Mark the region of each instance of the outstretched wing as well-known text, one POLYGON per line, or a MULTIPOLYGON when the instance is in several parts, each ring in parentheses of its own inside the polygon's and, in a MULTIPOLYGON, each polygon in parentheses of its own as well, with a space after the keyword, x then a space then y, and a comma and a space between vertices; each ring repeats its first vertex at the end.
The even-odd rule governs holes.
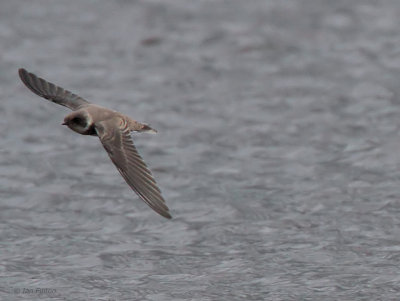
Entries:
POLYGON ((159 189, 150 171, 138 153, 133 143, 127 122, 123 118, 117 117, 108 120, 95 123, 95 129, 105 149, 120 173, 127 183, 141 198, 145 202, 154 210, 161 215, 167 218, 172 218, 159 189))
POLYGON ((81 107, 85 105, 89 104, 89 102, 77 95, 56 85, 36 76, 35 74, 29 72, 22 68, 19 71, 19 75, 22 81, 31 91, 40 96, 53 102, 71 109, 72 110, 76 110, 81 107))

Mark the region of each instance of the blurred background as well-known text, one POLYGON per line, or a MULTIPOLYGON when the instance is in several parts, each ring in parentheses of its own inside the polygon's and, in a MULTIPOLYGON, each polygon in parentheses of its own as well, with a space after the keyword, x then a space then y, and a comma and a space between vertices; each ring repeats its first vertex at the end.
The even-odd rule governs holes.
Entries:
POLYGON ((100 1, 0 0, 0 293, 4 300, 295 300, 393 300, 399 297, 400 205, 400 98, 400 2, 395 0, 373 1, 288 0, 282 1, 200 0, 100 1), (135 144, 154 174, 174 217, 171 221, 163 219, 143 203, 121 178, 96 138, 81 136, 60 125, 69 110, 33 95, 20 81, 16 72, 20 66, 93 102, 122 112, 157 129, 158 135, 134 135, 135 144), (52 294, 38 294, 36 288, 52 289, 52 294))

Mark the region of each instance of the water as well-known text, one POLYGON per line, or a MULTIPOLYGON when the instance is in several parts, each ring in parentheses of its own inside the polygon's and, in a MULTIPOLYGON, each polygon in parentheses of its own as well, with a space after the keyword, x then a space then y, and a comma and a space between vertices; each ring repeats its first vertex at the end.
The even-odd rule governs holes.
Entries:
POLYGON ((0 1, 0 294, 2 300, 393 300, 399 297, 400 205, 400 100, 400 18, 400 2, 393 0, 379 1, 314 1, 310 0, 262 1, 181 1, 175 0, 129 1, 0 1), (171 221, 161 218, 137 198, 120 177, 96 138, 80 136, 60 125, 68 110, 39 98, 26 89, 16 76, 18 67, 24 67, 94 102, 120 111, 159 130, 159 135, 134 135, 135 143, 156 177, 174 217, 171 221))

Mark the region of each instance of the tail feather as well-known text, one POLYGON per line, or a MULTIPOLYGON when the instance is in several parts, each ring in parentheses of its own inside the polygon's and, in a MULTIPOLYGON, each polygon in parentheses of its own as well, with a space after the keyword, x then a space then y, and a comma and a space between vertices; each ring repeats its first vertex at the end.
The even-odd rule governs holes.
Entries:
POLYGON ((145 132, 153 134, 156 134, 157 132, 158 131, 152 128, 148 125, 146 124, 142 124, 140 129, 139 132, 145 132))

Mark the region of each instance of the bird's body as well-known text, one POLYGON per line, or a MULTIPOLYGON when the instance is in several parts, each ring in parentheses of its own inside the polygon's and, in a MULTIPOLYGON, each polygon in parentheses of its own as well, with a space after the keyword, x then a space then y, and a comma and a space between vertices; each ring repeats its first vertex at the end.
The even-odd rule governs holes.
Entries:
POLYGON ((87 135, 98 136, 103 146, 120 173, 130 187, 153 209, 161 215, 167 218, 172 218, 159 189, 150 171, 138 153, 129 134, 133 131, 142 132, 157 132, 149 126, 134 120, 123 114, 91 103, 71 92, 55 85, 23 69, 19 69, 19 75, 24 84, 34 93, 60 105, 70 108, 73 112, 65 116, 63 124, 68 126, 72 130, 83 135, 87 135))
POLYGON ((68 126, 72 130, 80 134, 85 135, 93 135, 97 136, 97 133, 95 131, 95 124, 99 122, 105 121, 111 119, 118 119, 121 123, 125 122, 130 131, 147 131, 155 133, 156 131, 148 126, 144 124, 138 122, 123 114, 97 105, 92 104, 88 104, 67 115, 64 119, 64 124, 68 126))

